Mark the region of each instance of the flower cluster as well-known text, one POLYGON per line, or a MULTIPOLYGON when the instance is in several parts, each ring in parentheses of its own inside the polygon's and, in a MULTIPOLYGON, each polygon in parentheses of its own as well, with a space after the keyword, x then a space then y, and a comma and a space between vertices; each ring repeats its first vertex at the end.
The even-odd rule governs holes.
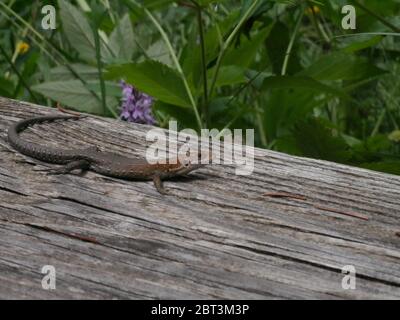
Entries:
POLYGON ((16 50, 17 50, 18 54, 24 54, 28 51, 30 47, 28 43, 21 41, 19 42, 18 42, 16 50))
POLYGON ((156 122, 151 112, 151 107, 153 103, 153 98, 145 93, 140 92, 135 88, 131 85, 127 84, 124 80, 120 82, 122 89, 123 96, 122 99, 122 104, 121 117, 126 120, 130 122, 140 123, 145 124, 155 124, 156 122))
POLYGON ((317 6, 316 5, 308 7, 305 11, 305 13, 309 15, 318 14, 320 13, 320 8, 317 6))

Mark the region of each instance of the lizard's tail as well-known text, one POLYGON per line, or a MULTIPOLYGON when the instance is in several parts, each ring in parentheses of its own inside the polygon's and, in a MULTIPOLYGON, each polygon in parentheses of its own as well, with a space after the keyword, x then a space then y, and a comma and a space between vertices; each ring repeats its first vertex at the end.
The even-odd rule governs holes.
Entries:
POLYGON ((32 143, 29 143, 21 138, 19 134, 27 128, 36 124, 61 120, 68 120, 72 119, 77 120, 83 118, 87 116, 57 115, 51 115, 47 116, 43 116, 22 120, 10 126, 8 130, 8 141, 11 146, 18 151, 26 155, 35 157, 34 153, 47 154, 51 150, 46 151, 47 149, 42 146, 37 145, 32 143))
POLYGON ((77 120, 78 119, 85 118, 86 116, 59 115, 52 115, 50 116, 43 116, 22 120, 12 125, 9 129, 9 136, 11 132, 17 134, 23 131, 30 126, 37 124, 40 124, 46 122, 53 122, 59 120, 68 120, 73 119, 77 120))

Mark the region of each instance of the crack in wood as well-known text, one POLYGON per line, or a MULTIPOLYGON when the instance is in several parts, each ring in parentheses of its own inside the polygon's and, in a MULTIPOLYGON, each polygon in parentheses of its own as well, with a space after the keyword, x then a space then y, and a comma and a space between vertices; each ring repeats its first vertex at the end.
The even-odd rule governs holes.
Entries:
MULTIPOLYGON (((338 273, 342 273, 341 268, 337 267, 333 267, 311 261, 293 257, 270 251, 263 250, 236 244, 232 246, 253 252, 263 255, 269 255, 281 258, 287 260, 320 268, 338 273)), ((396 287, 400 288, 400 282, 390 281, 370 276, 361 273, 357 273, 357 277, 371 281, 396 287)))

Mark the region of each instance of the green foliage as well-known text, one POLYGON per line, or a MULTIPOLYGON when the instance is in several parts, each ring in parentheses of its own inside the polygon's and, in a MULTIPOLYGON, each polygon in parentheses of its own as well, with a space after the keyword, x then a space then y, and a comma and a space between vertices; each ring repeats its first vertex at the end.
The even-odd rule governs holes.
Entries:
MULTIPOLYGON (((100 86, 99 81, 89 81, 86 88, 79 80, 70 80, 68 81, 61 81, 47 82, 33 86, 32 89, 54 100, 79 111, 102 115, 103 111, 101 103, 97 97, 90 91, 91 88, 95 93, 100 94, 100 86)), ((115 104, 112 98, 110 97, 107 102, 109 105, 115 104)), ((110 87, 115 85, 113 83, 109 83, 110 87)))
MULTIPOLYGON (((247 78, 246 80, 245 73, 246 69, 236 65, 231 65, 227 66, 222 66, 219 72, 219 76, 216 82, 216 87, 220 87, 228 85, 233 85, 242 83, 246 82, 247 78)), ((207 72, 207 75, 210 83, 212 80, 213 74, 215 70, 212 69, 207 72)))
MULTIPOLYGON (((286 52, 290 39, 289 29, 286 24, 278 20, 274 24, 269 36, 266 40, 265 45, 267 49, 267 53, 272 70, 275 74, 281 74, 281 71, 286 52)), ((299 69, 299 60, 297 56, 296 50, 292 50, 292 54, 294 58, 290 60, 289 65, 289 73, 293 73, 299 69)))
POLYGON ((261 29, 258 33, 249 39, 243 39, 238 47, 234 48, 227 52, 225 56, 223 61, 223 65, 235 65, 241 67, 248 67, 253 62, 256 55, 261 47, 265 41, 266 37, 270 34, 271 30, 271 26, 267 28, 261 29))
POLYGON ((311 77, 317 80, 326 80, 328 81, 339 80, 346 81, 344 80, 352 81, 362 79, 366 79, 378 76, 383 74, 385 71, 372 64, 365 58, 358 57, 348 53, 341 52, 339 51, 323 56, 309 67, 299 73, 299 75, 303 75, 311 77))
POLYGON ((60 14, 61 20, 65 35, 69 42, 72 47, 74 47, 79 54, 79 58, 90 62, 95 60, 95 42, 91 28, 89 23, 83 13, 70 3, 64 0, 59 0, 60 14))
POLYGON ((272 76, 264 79, 261 89, 266 91, 270 89, 285 89, 283 88, 292 89, 297 89, 312 90, 317 92, 315 93, 327 93, 345 98, 348 98, 344 91, 329 86, 322 83, 318 81, 313 78, 305 76, 272 76))
POLYGON ((127 61, 131 59, 136 48, 135 42, 135 38, 132 26, 129 15, 125 14, 119 23, 114 29, 110 35, 108 45, 114 57, 123 61, 127 61))
POLYGON ((400 161, 387 161, 383 162, 379 162, 363 163, 359 165, 361 167, 367 169, 384 172, 393 174, 400 175, 400 161))
POLYGON ((13 93, 14 89, 14 85, 13 82, 8 79, 6 79, 3 77, 1 78, 0 79, 0 95, 7 97, 11 97, 13 93))
POLYGON ((330 129, 323 125, 323 123, 317 119, 312 118, 305 121, 298 122, 293 129, 293 134, 296 146, 302 155, 313 158, 345 163, 349 161, 351 157, 351 153, 348 146, 342 137, 334 135, 330 129))
POLYGON ((357 30, 342 30, 341 25, 341 7, 349 2, 344 0, 323 1, 285 0, 266 1, 258 0, 202 0, 188 1, 156 0, 86 1, 53 0, 45 2, 57 7, 57 29, 52 31, 41 30, 41 1, 12 0, 0 2, 0 78, 0 95, 22 100, 36 101, 42 104, 53 104, 57 102, 83 112, 118 117, 120 110, 121 89, 118 81, 122 79, 155 98, 153 110, 160 126, 166 126, 170 119, 177 119, 180 127, 200 128, 255 128, 257 146, 298 155, 338 162, 395 174, 400 174, 400 33, 400 2, 396 0, 357 0, 357 30))
POLYGON ((188 96, 186 95, 184 85, 178 73, 171 68, 159 62, 149 60, 138 64, 131 63, 122 65, 112 66, 109 69, 108 77, 115 79, 124 79, 129 83, 133 83, 140 90, 166 103, 184 107, 190 106, 190 102, 188 96))

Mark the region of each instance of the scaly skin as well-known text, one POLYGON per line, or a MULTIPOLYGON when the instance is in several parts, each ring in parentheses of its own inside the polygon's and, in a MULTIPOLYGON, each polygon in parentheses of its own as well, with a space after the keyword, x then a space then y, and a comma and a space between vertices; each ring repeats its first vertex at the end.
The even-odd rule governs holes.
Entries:
POLYGON ((162 180, 177 176, 185 175, 194 170, 204 165, 201 164, 181 163, 178 160, 176 164, 150 164, 145 160, 133 159, 110 152, 101 151, 95 146, 84 149, 78 149, 74 150, 53 148, 43 146, 23 140, 18 134, 24 131, 27 127, 45 122, 51 122, 59 120, 76 120, 84 118, 83 116, 52 115, 32 118, 18 122, 10 127, 8 131, 8 139, 11 146, 18 151, 23 154, 45 162, 57 164, 63 164, 64 166, 51 172, 53 174, 65 174, 76 169, 91 170, 100 174, 121 179, 136 180, 153 180, 155 186, 160 193, 165 194, 166 192, 162 184, 162 180))

